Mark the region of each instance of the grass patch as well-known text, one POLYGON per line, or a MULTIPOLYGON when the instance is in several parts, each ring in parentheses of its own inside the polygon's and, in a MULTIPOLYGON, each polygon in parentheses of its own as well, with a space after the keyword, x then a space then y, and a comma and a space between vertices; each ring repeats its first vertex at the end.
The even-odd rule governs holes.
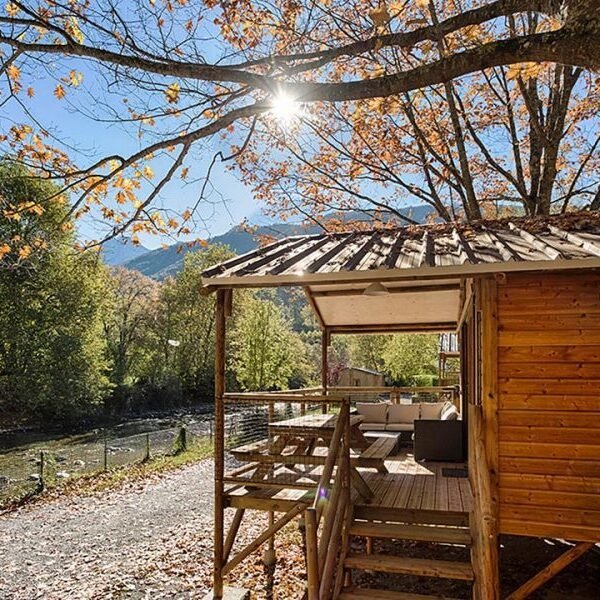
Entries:
POLYGON ((50 482, 44 490, 37 493, 30 493, 22 497, 8 500, 5 504, 0 505, 0 511, 10 511, 26 504, 67 496, 83 496, 110 490, 117 489, 129 484, 157 477, 164 473, 169 472, 211 457, 213 453, 213 445, 208 439, 189 445, 186 450, 177 449, 174 453, 152 457, 148 460, 110 468, 109 470, 70 476, 70 479, 50 482))

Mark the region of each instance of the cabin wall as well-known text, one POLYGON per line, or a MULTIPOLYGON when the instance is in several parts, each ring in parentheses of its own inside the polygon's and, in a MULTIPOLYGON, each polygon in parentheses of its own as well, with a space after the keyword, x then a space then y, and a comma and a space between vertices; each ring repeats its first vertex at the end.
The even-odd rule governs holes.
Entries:
POLYGON ((600 272, 582 272, 509 274, 497 283, 498 466, 499 529, 501 533, 564 538, 585 541, 600 541, 600 272))
POLYGON ((385 380, 383 374, 368 373, 360 370, 349 368, 351 369, 343 369, 340 374, 338 385, 344 387, 381 387, 385 386, 385 380))

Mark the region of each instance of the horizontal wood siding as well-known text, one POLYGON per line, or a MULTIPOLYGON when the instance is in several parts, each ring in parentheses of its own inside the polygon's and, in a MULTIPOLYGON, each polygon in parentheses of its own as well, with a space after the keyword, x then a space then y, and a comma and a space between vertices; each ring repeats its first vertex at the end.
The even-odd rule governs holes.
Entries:
POLYGON ((600 273, 571 272, 562 274, 511 274, 498 285, 498 421, 500 528, 502 533, 563 538, 585 541, 600 541, 600 273))

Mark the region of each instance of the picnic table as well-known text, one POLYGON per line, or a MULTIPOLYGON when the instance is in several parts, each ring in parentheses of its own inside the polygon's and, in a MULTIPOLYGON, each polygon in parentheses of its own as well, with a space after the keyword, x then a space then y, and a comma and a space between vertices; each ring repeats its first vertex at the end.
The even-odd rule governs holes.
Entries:
MULTIPOLYGON (((311 473, 315 468, 325 464, 328 450, 337 422, 337 414, 316 414, 302 416, 272 423, 268 427, 269 438, 231 450, 232 454, 240 461, 255 462, 257 467, 247 482, 260 484, 267 479, 271 482, 281 481, 282 485, 302 484, 318 481, 311 473), (274 468, 277 464, 287 471, 285 475, 274 468)), ((373 441, 367 440, 360 429, 363 417, 359 415, 350 415, 350 429, 349 444, 351 451, 351 474, 353 486, 365 500, 370 500, 374 495, 356 467, 376 468, 382 474, 388 473, 384 460, 392 450, 393 440, 380 439, 373 441)))

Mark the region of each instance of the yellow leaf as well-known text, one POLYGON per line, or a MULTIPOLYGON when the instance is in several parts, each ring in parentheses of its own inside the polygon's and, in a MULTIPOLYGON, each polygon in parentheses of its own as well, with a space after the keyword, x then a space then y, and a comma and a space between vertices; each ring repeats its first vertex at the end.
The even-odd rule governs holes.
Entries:
POLYGON ((14 17, 18 14, 20 9, 14 3, 10 1, 6 3, 5 9, 7 13, 10 17, 14 17))
POLYGON ((66 95, 64 87, 60 84, 57 84, 54 91, 54 95, 57 99, 62 100, 65 96, 66 95))
POLYGON ((21 73, 19 68, 16 65, 12 64, 6 69, 7 74, 10 79, 14 81, 18 81, 20 78, 21 73))
POLYGON ((10 253, 11 251, 11 246, 5 243, 1 245, 0 246, 0 259, 2 259, 5 255, 10 253))
POLYGON ((165 95, 168 102, 173 104, 178 103, 179 99, 180 90, 180 86, 177 82, 172 84, 165 90, 165 95))
POLYGON ((429 0, 416 0, 416 4, 419 8, 423 9, 427 9, 429 5, 429 0))
POLYGON ((33 98, 35 94, 35 91, 33 87, 28 87, 27 90, 27 95, 29 98, 33 98))
POLYGON ((19 249, 19 258, 25 260, 23 259, 27 259, 30 255, 32 251, 31 247, 27 245, 26 245, 19 249))
POLYGON ((374 9, 369 12, 369 16, 373 22, 374 26, 378 28, 384 27, 390 20, 390 16, 387 8, 385 5, 381 5, 374 9))
POLYGON ((148 178, 148 179, 152 179, 154 177, 154 173, 151 167, 147 165, 148 166, 145 166, 143 170, 144 176, 148 178))
POLYGON ((83 79, 83 74, 75 70, 71 70, 69 74, 69 76, 68 80, 70 85, 74 87, 77 87, 82 83, 83 79))
POLYGON ((65 25, 65 29, 67 32, 77 43, 82 44, 84 40, 84 37, 79 27, 79 23, 76 17, 69 17, 65 25))

